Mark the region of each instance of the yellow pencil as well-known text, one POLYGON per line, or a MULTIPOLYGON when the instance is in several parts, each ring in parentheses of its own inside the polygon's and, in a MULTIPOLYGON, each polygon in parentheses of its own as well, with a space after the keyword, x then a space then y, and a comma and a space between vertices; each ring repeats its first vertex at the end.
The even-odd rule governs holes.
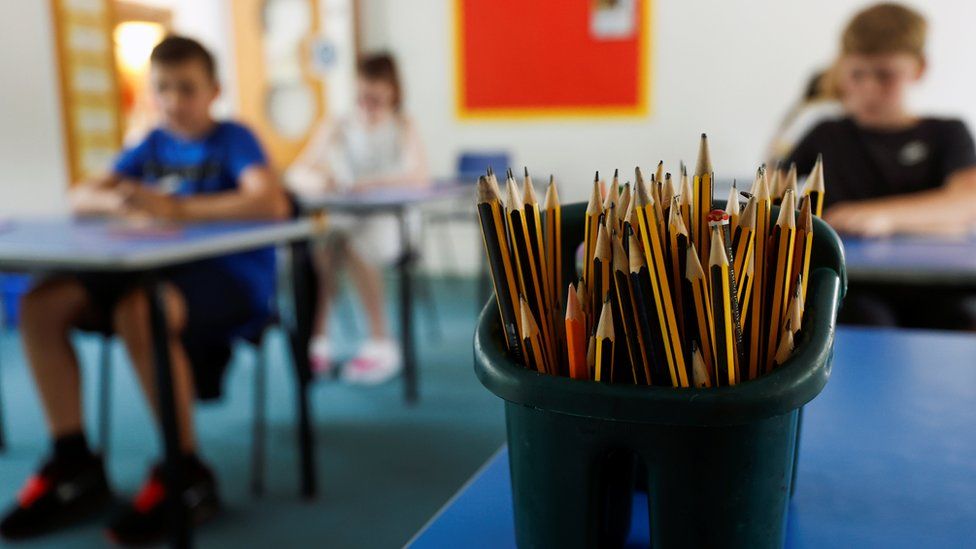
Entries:
MULTIPOLYGON (((665 354, 660 336, 661 331, 658 322, 658 315, 648 311, 648 307, 654 304, 650 276, 641 245, 632 244, 629 256, 630 278, 630 287, 634 297, 634 308, 640 339, 644 345, 645 359, 643 365, 646 369, 645 376, 648 384, 660 385, 664 386, 672 384, 665 361, 665 354)), ((629 233, 634 231, 634 227, 628 224, 626 229, 629 233)))
POLYGON ((589 289, 592 306, 591 310, 600 311, 603 304, 609 296, 612 289, 612 277, 611 273, 612 263, 612 245, 605 225, 601 225, 598 232, 596 249, 593 261, 593 282, 589 289))
POLYGON ((656 213, 652 196, 640 190, 636 198, 639 208, 637 213, 644 255, 647 261, 653 296, 653 301, 658 318, 660 333, 673 385, 679 387, 688 387, 689 383, 682 346, 682 341, 678 334, 677 321, 673 308, 673 300, 666 269, 661 237, 658 232, 659 222, 655 217, 656 213))
POLYGON ((694 235, 697 228, 695 225, 693 214, 694 192, 684 164, 682 162, 681 167, 682 172, 680 185, 679 204, 680 213, 683 221, 689 234, 689 242, 692 243, 696 242, 694 235))
POLYGON ((731 245, 733 252, 732 264, 737 277, 737 299, 740 306, 740 312, 744 315, 740 318, 745 326, 746 321, 744 314, 746 307, 743 297, 745 290, 742 280, 746 264, 751 261, 754 247, 754 238, 756 222, 756 200, 753 196, 747 203, 740 217, 737 226, 733 228, 731 245))
MULTIPOLYGON (((594 256, 596 241, 599 225, 599 219, 603 211, 599 180, 599 172, 596 172, 594 179, 593 187, 589 201, 584 216, 584 261, 583 259, 584 271, 583 278, 588 286, 592 285, 592 260, 594 256)), ((594 312, 590 308, 590 302, 582 303, 586 309, 587 314, 590 315, 594 312)))
POLYGON ((708 222, 708 215, 712 211, 714 175, 708 147, 707 136, 703 133, 701 137, 697 164, 693 180, 693 186, 694 196, 692 205, 694 229, 691 234, 692 240, 701 255, 700 259, 703 264, 707 263, 707 256, 709 249, 710 232, 708 222))
POLYGON ((783 332, 772 361, 772 370, 782 365, 789 359, 793 352, 794 348, 794 339, 792 330, 786 328, 783 332))
POLYGON ((506 224, 502 210, 501 198, 487 177, 483 176, 479 179, 477 190, 478 212, 490 271, 497 303, 505 334, 505 339, 508 350, 514 354, 519 361, 523 360, 521 352, 521 319, 518 307, 518 292, 519 286, 513 266, 513 255, 509 247, 506 235, 506 224))
POLYGON ((695 322, 694 327, 695 335, 689 334, 689 338, 698 342, 703 359, 710 372, 714 369, 715 363, 713 351, 715 338, 714 317, 712 309, 711 297, 705 272, 698 258, 697 252, 692 243, 688 248, 686 256, 686 279, 688 283, 690 300, 693 310, 687 311, 689 316, 694 315, 695 322))
POLYGON ((740 208, 739 196, 737 186, 735 181, 733 181, 730 192, 726 205, 725 213, 729 215, 730 231, 731 234, 735 234, 738 227, 741 213, 740 208))
MULTIPOLYGON (((530 251, 538 271, 538 277, 541 284, 542 299, 541 304, 545 309, 540 316, 540 322, 552 322, 550 311, 559 300, 553 296, 557 293, 557 288, 553 286, 554 281, 550 277, 551 270, 548 265, 544 235, 544 228, 540 204, 527 168, 524 168, 523 200, 524 213, 530 251)), ((555 354, 557 339, 553 330, 548 330, 551 340, 546 341, 546 344, 555 354)))
POLYGON ((771 232, 770 243, 769 271, 764 289, 768 303, 763 310, 766 317, 765 321, 769 331, 767 353, 767 365, 771 365, 771 360, 776 353, 786 308, 790 293, 789 283, 795 242, 795 208, 793 192, 789 191, 784 196, 777 222, 771 232))
POLYGON ((709 388, 712 386, 709 374, 699 347, 696 341, 693 340, 691 346, 692 362, 692 366, 694 385, 697 388, 709 388))
POLYGON ((620 238, 613 238, 613 262, 616 298, 616 302, 619 312, 623 334, 632 367, 632 378, 635 384, 649 384, 649 368, 646 363, 647 355, 638 325, 634 296, 631 288, 629 259, 624 251, 620 238))
MULTIPOLYGON (((631 183, 628 182, 624 184, 623 189, 618 200, 617 214, 620 216, 624 216, 628 211, 632 197, 631 183)), ((613 228, 616 230, 621 230, 624 219, 621 217, 618 220, 618 225, 613 228)))
POLYGON ((671 173, 667 172, 664 177, 664 183, 661 192, 662 196, 661 200, 662 206, 662 214, 664 219, 666 220, 670 218, 670 211, 676 191, 671 173))
POLYGON ((615 336, 610 302, 608 301, 603 304, 596 334, 595 365, 595 380, 608 382, 612 380, 611 376, 614 360, 614 342, 615 336))
POLYGON ((755 379, 765 364, 767 334, 769 333, 763 313, 764 309, 765 279, 767 255, 767 240, 770 228, 771 201, 764 171, 760 168, 755 185, 756 191, 754 195, 755 205, 756 226, 754 236, 754 245, 751 280, 751 300, 747 311, 749 315, 747 348, 749 361, 748 379, 755 379))
POLYGON ((529 233, 523 203, 514 178, 508 177, 506 182, 507 190, 506 208, 510 241, 514 253, 517 276, 520 281, 520 293, 525 297, 533 311, 533 315, 539 322, 542 334, 543 352, 548 360, 555 361, 555 340, 551 332, 551 323, 549 319, 550 309, 547 305, 544 292, 544 285, 540 277, 541 265, 537 263, 532 244, 533 237, 529 233))
POLYGON ((680 212, 680 207, 670 208, 670 216, 668 228, 669 244, 667 251, 671 272, 672 301, 678 325, 679 337, 688 338, 684 328, 685 319, 683 289, 686 269, 686 262, 687 250, 690 244, 689 236, 680 212))
POLYGON ((812 249, 813 232, 812 209, 811 200, 804 200, 800 212, 797 225, 795 249, 793 261, 793 274, 791 278, 791 288, 795 287, 798 281, 802 283, 801 294, 805 299, 812 249))
POLYGON ((551 175, 545 197, 545 223, 544 240, 546 251, 546 266, 547 276, 551 282, 553 292, 551 296, 552 300, 552 306, 561 311, 562 303, 559 292, 563 287, 562 262, 561 206, 556 185, 551 175))
POLYGON ((712 233, 709 266, 711 282, 711 298, 713 315, 714 347, 716 382, 718 386, 735 385, 738 379, 737 370, 738 364, 732 302, 729 263, 721 232, 717 225, 712 233))
POLYGON ((542 342, 540 336, 539 328, 531 312, 528 302, 524 298, 520 298, 520 304, 522 323, 522 337, 524 352, 526 359, 526 366, 536 370, 541 373, 553 373, 549 365, 546 360, 542 342))
POLYGON ((824 204, 825 187, 822 155, 818 155, 813 169, 807 179, 804 188, 804 193, 805 199, 811 201, 812 211, 813 215, 821 218, 824 204))

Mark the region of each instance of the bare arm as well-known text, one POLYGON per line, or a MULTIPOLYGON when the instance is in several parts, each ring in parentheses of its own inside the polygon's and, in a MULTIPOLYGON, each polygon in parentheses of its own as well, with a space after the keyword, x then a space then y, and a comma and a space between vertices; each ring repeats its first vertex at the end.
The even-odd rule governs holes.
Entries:
POLYGON ((270 169, 264 166, 251 166, 240 173, 238 189, 213 194, 184 197, 172 197, 141 185, 125 185, 126 203, 132 213, 155 218, 180 221, 195 221, 249 219, 285 219, 289 213, 289 205, 283 189, 270 169))
POLYGON ((841 203, 829 209, 824 217, 837 231, 866 236, 884 236, 897 233, 920 234, 962 234, 971 231, 976 224, 976 167, 961 170, 952 174, 943 186, 936 189, 903 195, 862 201, 841 203))
POLYGON ((122 176, 114 173, 107 174, 79 184, 70 189, 68 195, 71 208, 73 212, 79 215, 106 215, 118 212, 122 206, 123 198, 116 188, 123 180, 122 176))
POLYGON ((286 175, 287 186, 299 193, 314 193, 332 190, 335 186, 335 177, 328 159, 331 150, 335 147, 337 139, 337 128, 332 122, 323 123, 306 145, 296 160, 288 169, 286 175))

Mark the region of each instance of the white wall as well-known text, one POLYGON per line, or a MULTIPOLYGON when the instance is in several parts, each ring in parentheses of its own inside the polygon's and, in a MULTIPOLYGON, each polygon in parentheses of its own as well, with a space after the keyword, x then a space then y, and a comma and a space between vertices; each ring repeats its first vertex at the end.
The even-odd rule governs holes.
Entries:
POLYGON ((67 166, 64 158, 59 98, 54 46, 50 25, 49 1, 0 0, 0 74, 4 77, 0 92, 0 215, 29 214, 51 212, 63 207, 67 173, 67 166))
MULTIPOLYGON (((843 24, 857 9, 872 2, 841 0, 820 0, 816 2, 697 0, 653 0, 652 113, 647 119, 628 121, 571 121, 461 122, 455 118, 452 29, 452 0, 366 0, 364 43, 367 48, 388 48, 398 55, 406 83, 406 103, 426 140, 435 174, 451 174, 458 150, 503 148, 514 152, 516 166, 527 165, 540 176, 552 171, 561 181, 561 196, 570 199, 582 199, 593 171, 618 167, 630 174, 635 163, 650 167, 662 158, 672 170, 680 159, 694 163, 699 132, 708 131, 718 178, 750 178, 763 155, 768 138, 813 71, 830 63, 843 24), (708 74, 707 81, 695 79, 708 74)), ((930 74, 916 95, 916 104, 927 112, 960 114, 976 128, 976 82, 971 57, 976 48, 976 33, 971 32, 972 21, 976 20, 976 3, 953 0, 929 0, 916 6, 930 19, 930 74)))

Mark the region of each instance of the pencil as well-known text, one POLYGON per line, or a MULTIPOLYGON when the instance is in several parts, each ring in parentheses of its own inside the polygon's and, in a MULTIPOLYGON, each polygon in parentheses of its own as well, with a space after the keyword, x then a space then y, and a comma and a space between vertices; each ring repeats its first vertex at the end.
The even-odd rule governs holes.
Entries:
POLYGON ((668 220, 670 217, 670 209, 674 201, 674 197, 676 193, 672 176, 671 176, 670 172, 665 173, 664 183, 661 192, 662 196, 661 200, 662 204, 662 211, 663 219, 668 220))
MULTIPOLYGON (((596 172, 592 192, 584 216, 584 272, 583 277, 588 287, 592 285, 592 259, 594 255, 599 224, 599 218, 602 213, 602 202, 599 181, 599 172, 596 172)), ((593 313, 589 303, 582 303, 588 315, 593 313)))
POLYGON ((751 301, 748 308, 749 315, 747 349, 749 361, 748 379, 755 379, 764 365, 768 329, 765 325, 763 315, 764 308, 765 266, 767 259, 767 239, 769 234, 771 201, 764 171, 761 167, 754 185, 755 214, 756 221, 751 279, 751 301))
POLYGON ((615 169, 612 181, 602 206, 603 206, 604 213, 610 208, 617 203, 619 196, 619 177, 618 170, 615 169))
POLYGON ((668 229, 669 245, 667 250, 671 272, 672 301, 677 321, 679 332, 679 337, 688 337, 684 330, 685 320, 683 290, 686 268, 686 262, 687 250, 690 243, 688 233, 680 213, 680 208, 670 208, 670 216, 668 229))
POLYGON ((795 248, 793 262, 793 274, 791 278, 791 289, 797 285, 797 280, 802 284, 801 293, 805 299, 812 250, 813 232, 812 205, 810 200, 804 200, 798 217, 795 248))
POLYGON ((479 178, 477 190, 478 196, 478 213, 497 305, 505 334, 506 347, 519 361, 523 360, 521 352, 521 318, 518 309, 518 285, 512 263, 512 255, 506 235, 506 225, 503 218, 501 200, 496 190, 487 177, 483 176, 479 178))
POLYGON ((738 227, 741 213, 738 190, 734 179, 733 181, 728 200, 727 200, 725 212, 729 216, 730 232, 734 234, 738 227))
POLYGON ((698 342, 703 359, 709 370, 714 370, 715 362, 713 353, 715 337, 714 317, 712 309, 711 297, 705 272, 698 258, 697 252, 692 243, 688 248, 686 256, 686 279, 688 284, 690 300, 693 310, 688 311, 688 315, 694 315, 694 335, 688 334, 688 338, 698 342))
POLYGON ((659 222, 655 217, 656 213, 652 196, 644 192, 639 192, 636 198, 639 208, 637 214, 641 236, 651 284, 653 302, 658 319, 661 340, 664 348, 672 383, 675 387, 688 387, 689 383, 682 348, 682 342, 678 334, 677 321, 674 313, 672 295, 666 269, 661 237, 658 232, 659 222))
POLYGON ((796 285, 792 294, 784 323, 784 330, 790 330, 794 336, 802 327, 803 305, 803 297, 801 293, 800 285, 796 285))
POLYGON ((580 302, 577 298, 577 294, 572 285, 569 285, 567 296, 567 306, 565 318, 565 325, 566 343, 570 377, 574 379, 589 379, 589 374, 586 362, 586 356, 587 352, 586 345, 585 318, 580 302))
POLYGON ((814 167, 807 179, 804 188, 804 193, 805 199, 811 201, 812 211, 813 215, 821 218, 824 204, 825 187, 822 154, 818 154, 814 167))
POLYGON ((595 381, 609 381, 614 359, 614 332, 612 314, 609 300, 603 304, 596 334, 595 365, 595 381))
POLYGON ((693 216, 694 191, 683 163, 681 166, 682 172, 680 186, 679 203, 679 207, 682 220, 685 224, 689 235, 689 243, 695 243, 694 235, 696 229, 693 216))
POLYGON ((709 388, 712 386, 709 374, 699 347, 696 341, 693 340, 691 346, 693 379, 695 388, 709 388))
POLYGON ((520 305, 522 321, 522 339, 525 357, 526 357, 526 366, 535 370, 541 373, 553 373, 546 360, 539 328, 533 316, 528 303, 523 296, 520 300, 520 305))
POLYGON ((778 206, 782 200, 782 195, 784 190, 783 185, 785 181, 785 173, 782 168, 781 163, 778 162, 773 170, 770 170, 771 176, 768 181, 771 200, 771 205, 778 206))
POLYGON ((795 209, 793 192, 787 192, 784 197, 777 222, 771 232, 768 263, 769 271, 764 288, 766 295, 763 300, 768 300, 768 305, 765 305, 766 324, 769 331, 767 355, 769 361, 774 357, 780 337, 781 329, 790 292, 789 284, 795 240, 795 209))
POLYGON ((585 279, 579 278, 576 285, 576 294, 577 300, 584 313, 584 325, 586 334, 591 334, 595 328, 593 316, 587 309, 590 303, 590 296, 585 279))
POLYGON ((613 237, 613 261, 616 296, 616 302, 620 314, 624 337, 629 356, 632 369, 632 378, 635 384, 648 384, 649 374, 649 368, 646 363, 647 356, 638 325, 638 320, 636 315, 634 295, 631 288, 629 260, 623 249, 620 239, 613 237))
MULTIPOLYGON (((743 326, 747 329, 751 326, 751 315, 752 293, 753 288, 755 257, 750 255, 744 267, 745 271, 742 275, 739 285, 740 318, 743 326)), ((746 335, 743 340, 743 346, 746 347, 744 354, 747 361, 749 356, 748 347, 751 342, 750 338, 746 335)), ((740 369, 740 377, 742 373, 740 369)))
POLYGON ((794 349, 794 341, 793 332, 789 329, 783 330, 783 332, 775 353, 773 359, 772 370, 780 366, 786 362, 792 354, 794 349))
MULTIPOLYGON (((539 313, 540 322, 551 322, 551 310, 558 299, 554 297, 558 288, 553 286, 553 281, 550 276, 551 270, 548 266, 541 209, 528 169, 524 167, 523 207, 530 251, 538 271, 538 278, 541 285, 540 289, 542 299, 539 306, 546 308, 539 313)), ((548 336, 552 339, 546 340, 546 345, 552 353, 553 364, 557 364, 556 355, 556 346, 557 340, 553 331, 548 329, 548 336)), ((543 333, 547 333, 544 328, 543 333)))
POLYGON ((709 216, 709 223, 714 235, 715 231, 721 234, 723 247, 729 264, 729 297, 731 308, 736 355, 735 371, 737 382, 739 379, 739 363, 743 351, 743 341, 740 312, 740 306, 737 295, 738 274, 734 269, 732 263, 733 255, 729 225, 728 214, 722 210, 716 209, 709 216))
POLYGON ((797 167, 795 162, 791 162, 789 169, 785 173, 785 177, 782 186, 783 190, 781 194, 784 198, 787 191, 794 193, 794 199, 799 196, 797 179, 797 167))
POLYGON ((562 310, 562 303, 559 289, 563 287, 562 262, 561 206, 556 185, 552 175, 546 190, 545 199, 544 243, 546 248, 546 257, 547 273, 553 290, 552 299, 552 305, 558 309, 562 310))
POLYGON ((709 265, 711 280, 711 296, 713 316, 715 371, 715 379, 718 386, 733 385, 737 384, 737 354, 731 297, 732 293, 728 258, 720 229, 717 225, 712 232, 709 265))
POLYGON ((707 262, 707 257, 710 234, 708 223, 708 215, 713 208, 713 189, 714 175, 711 163, 706 134, 702 133, 701 137, 697 162, 693 182, 694 199, 692 204, 694 229, 691 233, 692 240, 701 255, 700 259, 703 265, 707 262))
POLYGON ((733 228, 731 241, 733 269, 737 277, 737 300, 740 306, 740 311, 743 315, 741 319, 745 324, 744 311, 746 307, 743 297, 744 291, 744 276, 745 266, 751 259, 753 252, 756 221, 756 200, 753 196, 747 203, 740 217, 737 226, 733 228))
POLYGON ((517 277, 521 281, 519 289, 532 309, 533 317, 538 320, 542 336, 543 352, 547 360, 554 359, 554 339, 551 333, 551 324, 548 319, 549 309, 546 305, 544 286, 540 277, 541 265, 537 265, 536 257, 532 243, 533 237, 529 232, 523 204, 514 178, 508 176, 506 206, 509 234, 514 255, 517 277))
POLYGON ((612 263, 612 249, 609 235, 605 225, 600 225, 598 233, 595 254, 593 258, 593 283, 589 289, 592 306, 591 311, 600 311, 604 303, 610 295, 612 283, 611 273, 612 263))
MULTIPOLYGON (((620 216, 625 215, 628 211, 632 196, 631 186, 630 182, 624 183, 623 189, 618 200, 617 211, 620 216)), ((614 227, 615 230, 619 230, 622 228, 623 220, 621 216, 618 220, 619 225, 614 227)))
MULTIPOLYGON (((645 358, 643 365, 646 369, 644 374, 648 384, 663 385, 673 385, 664 361, 663 341, 653 334, 660 334, 657 315, 648 312, 648 307, 653 301, 653 293, 651 288, 648 267, 641 246, 633 245, 629 255, 630 281, 630 287, 634 297, 634 308, 640 339, 644 343, 645 358)), ((635 228, 628 224, 626 231, 633 233, 635 228)))
POLYGON ((588 379, 592 380, 595 379, 596 371, 596 340, 595 331, 588 338, 586 359, 589 375, 588 379))

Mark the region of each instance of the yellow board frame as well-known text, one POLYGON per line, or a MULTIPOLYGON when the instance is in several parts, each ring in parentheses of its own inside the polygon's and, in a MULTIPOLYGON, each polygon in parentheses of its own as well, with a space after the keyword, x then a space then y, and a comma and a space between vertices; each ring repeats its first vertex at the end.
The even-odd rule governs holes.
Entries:
POLYGON ((454 0, 452 4, 453 10, 453 33, 455 80, 454 98, 456 118, 465 121, 535 121, 541 119, 553 119, 564 120, 602 118, 636 119, 649 117, 652 112, 652 89, 649 84, 653 67, 651 66, 652 56, 650 36, 653 27, 652 8, 652 0, 638 0, 641 20, 645 26, 640 35, 638 58, 638 104, 632 107, 552 107, 471 109, 464 106, 465 76, 462 52, 463 4, 465 0, 454 0))

